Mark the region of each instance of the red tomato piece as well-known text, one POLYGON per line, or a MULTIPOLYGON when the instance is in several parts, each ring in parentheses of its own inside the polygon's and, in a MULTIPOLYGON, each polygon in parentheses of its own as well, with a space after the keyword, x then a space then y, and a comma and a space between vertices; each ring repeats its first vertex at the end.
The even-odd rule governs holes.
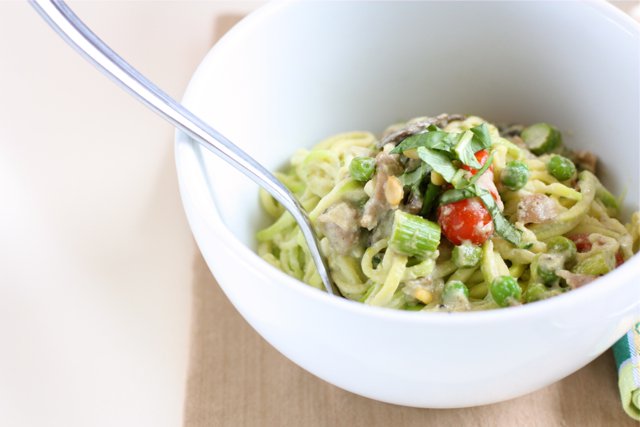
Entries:
MULTIPOLYGON (((480 163, 481 166, 484 166, 489 157, 489 152, 486 150, 481 150, 477 152, 476 151, 475 156, 476 160, 480 163)), ((462 168, 471 172, 472 175, 474 175, 479 171, 467 165, 462 165, 462 168)), ((488 169, 488 171, 493 172, 493 167, 491 164, 488 169)))
MULTIPOLYGON (((590 251, 592 248, 592 243, 589 239, 589 234, 585 233, 578 233, 568 237, 576 244, 576 248, 578 252, 583 253, 590 251)), ((620 249, 615 255, 616 264, 616 268, 624 263, 624 257, 620 249)))
MULTIPOLYGON (((478 197, 474 197, 438 207, 437 213, 440 226, 445 237, 453 244, 459 245, 466 241, 476 245, 480 245, 490 238, 494 232, 494 225, 491 215, 478 197)), ((503 205, 496 187, 493 181, 493 167, 492 164, 477 182, 479 186, 489 191, 501 209, 503 205)), ((489 151, 481 150, 475 153, 475 157, 481 165, 485 164, 489 157, 489 151)), ((472 175, 476 174, 478 170, 463 164, 462 169, 469 170, 472 175)))
POLYGON ((491 215, 478 197, 465 199, 452 203, 440 206, 437 211, 438 221, 445 237, 453 244, 459 245, 466 241, 476 245, 480 245, 490 238, 494 231, 494 227, 491 215))
POLYGON ((570 239, 576 244, 576 248, 578 252, 582 253, 590 251, 592 247, 592 244, 587 233, 580 233, 569 236, 569 240, 570 239))

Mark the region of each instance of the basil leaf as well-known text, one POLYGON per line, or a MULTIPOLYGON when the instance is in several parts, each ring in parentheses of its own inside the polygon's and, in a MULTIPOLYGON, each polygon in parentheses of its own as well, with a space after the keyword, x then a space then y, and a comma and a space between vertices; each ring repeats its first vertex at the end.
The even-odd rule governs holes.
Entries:
POLYGON ((479 169, 482 165, 478 161, 475 156, 474 148, 472 145, 472 141, 474 137, 474 133, 470 131, 465 131, 460 135, 458 140, 453 150, 457 155, 458 159, 464 164, 469 166, 475 169, 479 169))
POLYGON ((481 124, 470 129, 470 130, 474 135, 471 142, 471 146, 474 152, 491 147, 492 141, 489 132, 488 127, 485 122, 481 124))
POLYGON ((425 192, 423 200, 423 204, 421 212, 421 216, 427 216, 433 209, 438 195, 441 189, 441 187, 429 182, 429 183, 425 192))
POLYGON ((409 186, 413 190, 417 189, 420 185, 426 174, 430 172, 430 167, 426 163, 422 162, 414 171, 406 172, 399 177, 400 180, 403 186, 409 186))
POLYGON ((465 188, 465 187, 469 186, 470 180, 467 178, 470 176, 470 172, 466 170, 462 169, 458 169, 454 175, 454 176, 450 182, 454 188, 459 189, 465 188))
MULTIPOLYGON (((426 132, 412 135, 405 139, 393 149, 390 153, 394 154, 421 147, 436 149, 449 152, 454 144, 454 141, 450 133, 438 130, 431 130, 426 132)), ((431 129, 431 125, 430 127, 427 129, 431 129)))
POLYGON ((496 233, 502 237, 502 238, 518 247, 520 246, 521 236, 520 231, 513 226, 502 214, 490 192, 475 185, 473 185, 479 197, 491 215, 492 216, 496 233))
POLYGON ((452 189, 447 191, 443 193, 440 199, 440 204, 444 205, 456 202, 465 199, 471 198, 477 196, 476 186, 470 186, 465 188, 459 189, 452 189))
POLYGON ((447 182, 451 182, 457 170, 448 156, 441 152, 421 146, 417 148, 417 153, 420 159, 441 175, 447 182))
POLYGON ((486 172, 491 165, 495 153, 496 152, 492 151, 486 161, 482 168, 478 170, 474 176, 470 179, 469 184, 475 184, 480 177, 486 172))

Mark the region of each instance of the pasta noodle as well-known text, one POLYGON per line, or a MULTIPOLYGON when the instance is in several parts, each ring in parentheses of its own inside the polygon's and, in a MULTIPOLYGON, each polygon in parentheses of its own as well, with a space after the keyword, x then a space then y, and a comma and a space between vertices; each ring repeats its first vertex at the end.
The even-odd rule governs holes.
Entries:
MULTIPOLYGON (((321 249, 327 257, 332 277, 344 297, 373 305, 400 309, 434 311, 482 310, 532 302, 565 292, 607 272, 636 252, 640 245, 640 214, 635 213, 627 227, 617 219, 617 202, 590 170, 577 171, 569 159, 573 153, 561 145, 559 132, 550 125, 536 124, 515 135, 501 135, 498 128, 480 118, 442 115, 435 118, 423 117, 389 127, 380 139, 368 132, 347 132, 327 138, 309 150, 300 150, 292 156, 289 169, 276 174, 304 206, 321 239, 321 249)), ((295 220, 268 194, 261 190, 260 201, 273 223, 257 233, 258 254, 273 266, 321 290, 322 284, 295 220)))

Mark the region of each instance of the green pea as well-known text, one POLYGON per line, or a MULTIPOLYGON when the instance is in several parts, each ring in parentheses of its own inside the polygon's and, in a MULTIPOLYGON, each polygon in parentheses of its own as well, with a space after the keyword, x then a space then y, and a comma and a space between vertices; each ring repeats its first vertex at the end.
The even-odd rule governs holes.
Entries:
POLYGON ((545 285, 550 286, 557 282, 559 279, 555 272, 558 270, 563 268, 564 264, 564 257, 556 253, 546 253, 537 255, 532 264, 532 268, 535 264, 536 269, 535 270, 536 275, 540 282, 545 285))
POLYGON ((520 300, 522 292, 520 287, 515 279, 510 276, 499 276, 493 280, 490 286, 489 291, 495 302, 501 307, 505 307, 509 306, 511 302, 520 300))
POLYGON ((567 158, 559 155, 553 155, 547 164, 547 169, 550 174, 554 177, 560 181, 565 181, 571 179, 576 173, 576 168, 573 162, 567 158))
POLYGON ((562 255, 566 261, 574 261, 576 257, 577 249, 575 243, 571 240, 563 236, 557 236, 550 239, 546 242, 548 252, 562 255))
POLYGON ((537 275, 541 282, 545 285, 550 286, 559 279, 555 272, 547 266, 543 264, 538 265, 537 271, 537 275))
POLYGON ((451 296, 455 296, 464 295, 465 298, 469 298, 469 291, 465 284, 461 281, 457 280, 453 280, 445 284, 443 292, 443 300, 451 296))
POLYGON ((468 288, 464 284, 464 283, 458 280, 453 280, 445 284, 442 294, 442 303, 446 306, 453 309, 457 308, 461 308, 468 305, 469 297, 469 292, 468 288))
POLYGON ((453 248, 452 255, 452 259, 457 268, 469 268, 477 266, 480 262, 482 255, 482 251, 481 247, 470 244, 462 244, 453 248))
POLYGON ((375 170, 375 159, 370 157, 354 157, 350 163, 349 167, 349 171, 352 178, 357 181, 361 182, 365 182, 370 180, 375 170))
POLYGON ((527 303, 529 303, 541 300, 545 298, 545 294, 547 291, 546 287, 540 283, 529 286, 524 295, 524 298, 527 303))
POLYGON ((506 165, 501 174, 501 181, 504 186, 510 190, 517 191, 525 186, 529 178, 529 168, 524 162, 518 161, 509 161, 506 165))

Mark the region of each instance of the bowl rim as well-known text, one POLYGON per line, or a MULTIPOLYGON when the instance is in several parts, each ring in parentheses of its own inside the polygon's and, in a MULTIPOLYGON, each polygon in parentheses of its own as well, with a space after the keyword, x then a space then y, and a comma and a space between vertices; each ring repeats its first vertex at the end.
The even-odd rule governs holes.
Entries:
MULTIPOLYGON (((498 309, 461 312, 418 312, 366 305, 360 302, 330 295, 288 275, 270 264, 232 233, 221 218, 214 195, 209 192, 206 203, 211 205, 213 214, 204 220, 230 250, 253 272, 269 279, 304 298, 308 298, 319 304, 329 304, 335 309, 351 311, 355 314, 394 321, 424 324, 466 324, 470 322, 481 324, 536 317, 538 313, 563 311, 570 306, 579 305, 589 301, 602 300, 602 296, 616 292, 620 287, 633 286, 632 282, 640 273, 640 254, 635 255, 611 272, 587 285, 542 301, 498 309)), ((184 106, 191 107, 191 95, 204 79, 202 70, 219 52, 229 49, 234 40, 282 9, 297 1, 273 1, 260 7, 246 16, 228 32, 209 50, 192 75, 183 96, 184 106)), ((175 159, 183 206, 187 204, 185 186, 189 179, 184 171, 197 164, 198 179, 204 187, 209 188, 209 180, 205 173, 203 153, 208 152, 185 134, 175 130, 175 159)), ((632 36, 640 37, 640 25, 627 14, 605 0, 584 0, 576 3, 583 7, 593 8, 632 36)), ((640 319, 640 297, 635 304, 640 319)), ((199 237, 194 234, 197 244, 202 247, 199 237)), ((187 210, 187 218, 192 221, 187 210)))

